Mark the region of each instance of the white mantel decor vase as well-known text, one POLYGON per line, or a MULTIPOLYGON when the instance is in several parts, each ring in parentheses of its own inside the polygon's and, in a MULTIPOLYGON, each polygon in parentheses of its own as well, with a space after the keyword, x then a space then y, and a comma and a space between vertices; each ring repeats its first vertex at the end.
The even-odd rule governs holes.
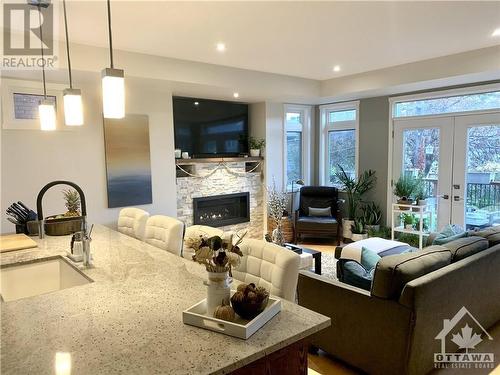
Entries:
POLYGON ((207 287, 207 308, 206 315, 212 317, 217 307, 221 305, 228 305, 230 298, 230 287, 232 280, 232 275, 231 271, 233 267, 238 267, 240 263, 243 254, 238 246, 246 235, 246 231, 242 235, 236 234, 237 240, 233 245, 230 235, 223 239, 219 236, 214 236, 210 237, 201 235, 197 238, 187 238, 185 242, 186 246, 196 250, 192 260, 204 265, 208 274, 208 278, 205 284, 207 287))

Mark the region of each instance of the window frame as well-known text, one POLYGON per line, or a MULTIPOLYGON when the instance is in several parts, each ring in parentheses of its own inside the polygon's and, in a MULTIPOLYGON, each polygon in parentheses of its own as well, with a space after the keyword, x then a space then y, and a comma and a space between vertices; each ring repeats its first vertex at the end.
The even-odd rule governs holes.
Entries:
MULTIPOLYGON (((1 90, 2 94, 2 109, 3 113, 2 120, 2 128, 12 130, 40 130, 40 123, 39 119, 19 119, 15 118, 14 99, 14 93, 22 94, 43 95, 43 86, 41 82, 35 81, 23 81, 11 79, 4 79, 1 90)), ((56 97, 56 130, 74 130, 79 127, 64 126, 63 90, 64 86, 59 84, 47 83, 47 95, 56 97)))
POLYGON ((357 178, 359 171, 359 101, 349 101, 351 102, 346 102, 323 105, 320 106, 320 156, 319 160, 320 174, 320 185, 333 186, 330 181, 329 176, 330 155, 328 153, 329 131, 355 130, 355 175, 357 178), (329 120, 329 113, 332 112, 344 111, 345 110, 355 110, 356 116, 355 120, 331 122, 329 120))
POLYGON ((444 90, 438 90, 425 92, 423 93, 389 97, 389 114, 390 120, 422 118, 430 118, 454 116, 460 116, 479 113, 493 113, 498 112, 499 109, 484 109, 454 112, 450 112, 435 114, 431 114, 412 116, 395 116, 395 107, 397 103, 445 98, 457 96, 481 94, 486 93, 500 91, 500 84, 496 83, 478 86, 474 86, 459 88, 444 90))
POLYGON ((287 132, 302 132, 302 162, 301 164, 304 183, 307 185, 311 183, 311 169, 310 165, 311 161, 311 121, 312 123, 311 114, 311 106, 294 104, 284 104, 283 129, 283 173, 284 179, 283 184, 287 192, 291 192, 291 185, 288 185, 287 166, 287 132), (303 124, 287 124, 286 114, 291 112, 300 113, 303 124))

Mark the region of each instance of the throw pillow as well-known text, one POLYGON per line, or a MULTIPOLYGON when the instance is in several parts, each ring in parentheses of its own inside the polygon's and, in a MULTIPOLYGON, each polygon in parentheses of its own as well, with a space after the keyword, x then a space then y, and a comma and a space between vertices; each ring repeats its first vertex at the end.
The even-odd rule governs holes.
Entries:
POLYGON ((366 270, 370 270, 373 269, 381 258, 377 253, 365 247, 362 247, 361 258, 361 264, 366 270))
POLYGON ((343 263, 343 272, 342 270, 343 277, 341 281, 345 283, 368 291, 370 290, 374 272, 374 268, 369 271, 364 268, 361 264, 353 260, 349 260, 343 263))
POLYGON ((331 207, 321 208, 317 208, 309 207, 308 209, 309 213, 309 216, 324 217, 331 217, 331 207))
POLYGON ((463 228, 457 225, 447 225, 441 231, 435 238, 432 244, 435 245, 442 245, 451 241, 467 236, 468 234, 463 228))

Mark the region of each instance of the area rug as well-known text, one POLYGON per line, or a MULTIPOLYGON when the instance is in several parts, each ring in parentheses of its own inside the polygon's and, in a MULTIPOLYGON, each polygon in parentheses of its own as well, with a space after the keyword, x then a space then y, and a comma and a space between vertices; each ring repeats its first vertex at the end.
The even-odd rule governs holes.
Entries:
POLYGON ((322 276, 329 277, 327 278, 337 279, 336 274, 336 268, 337 260, 334 256, 334 253, 327 252, 323 252, 321 256, 322 260, 321 264, 322 272, 322 276))

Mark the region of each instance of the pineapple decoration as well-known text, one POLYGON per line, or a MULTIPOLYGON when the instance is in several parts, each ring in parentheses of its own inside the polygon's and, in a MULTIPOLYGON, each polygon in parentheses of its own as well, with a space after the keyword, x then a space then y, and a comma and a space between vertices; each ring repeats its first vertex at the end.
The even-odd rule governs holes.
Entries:
POLYGON ((65 201, 65 205, 68 211, 63 215, 66 217, 76 217, 80 216, 80 199, 79 195, 77 191, 73 189, 65 189, 67 190, 63 190, 63 193, 65 201))

